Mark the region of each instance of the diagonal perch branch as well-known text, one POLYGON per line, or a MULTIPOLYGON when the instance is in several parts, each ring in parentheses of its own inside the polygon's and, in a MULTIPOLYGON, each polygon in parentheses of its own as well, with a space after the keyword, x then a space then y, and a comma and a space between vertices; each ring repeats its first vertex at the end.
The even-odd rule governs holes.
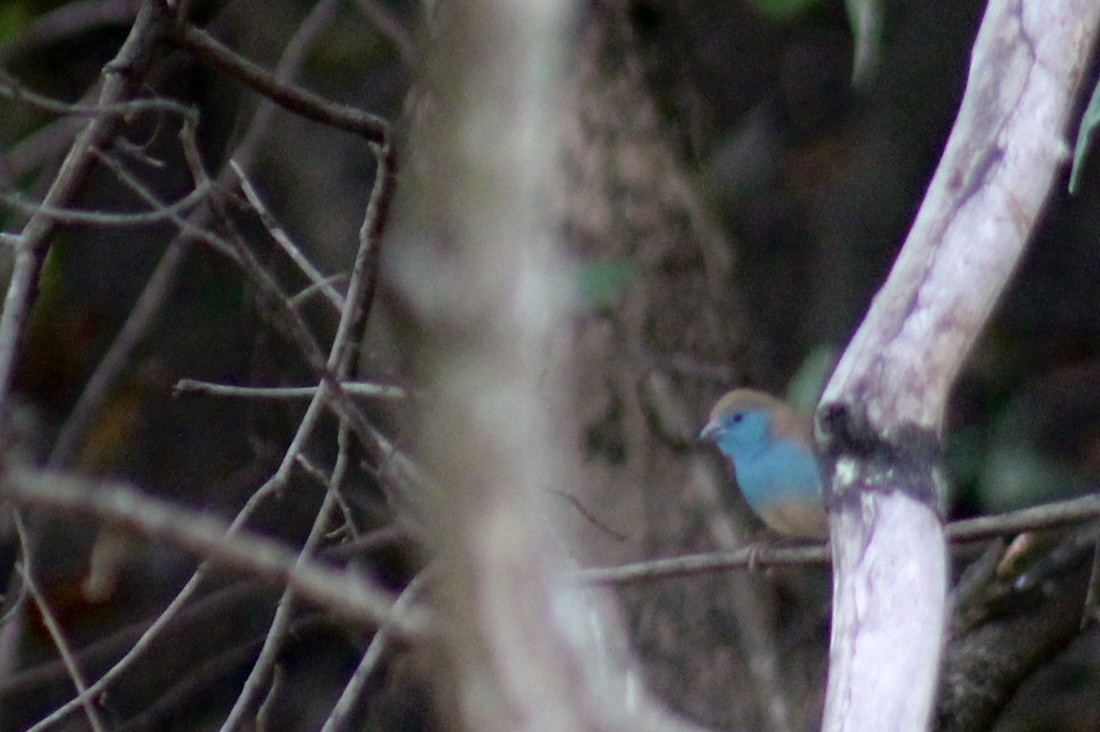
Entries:
POLYGON ((826 388, 818 414, 818 438, 829 478, 835 588, 829 683, 823 727, 827 730, 854 729, 926 730, 943 642, 946 581, 946 547, 940 509, 939 438, 949 392, 966 358, 1018 262, 1046 198, 1056 170, 1068 156, 1064 136, 1069 111, 1095 37, 1100 7, 1094 0, 992 0, 975 43, 966 94, 940 164, 898 261, 826 388))
POLYGON ((10 468, 0 482, 0 495, 21 505, 93 519, 120 526, 152 539, 162 539, 201 558, 292 588, 301 597, 348 619, 374 627, 384 624, 396 635, 403 638, 417 638, 427 632, 427 619, 421 611, 409 610, 398 617, 391 612, 395 598, 378 588, 370 587, 350 574, 315 561, 299 562, 299 553, 279 543, 244 531, 229 536, 229 525, 220 519, 185 509, 143 494, 123 483, 76 478, 60 472, 10 468))

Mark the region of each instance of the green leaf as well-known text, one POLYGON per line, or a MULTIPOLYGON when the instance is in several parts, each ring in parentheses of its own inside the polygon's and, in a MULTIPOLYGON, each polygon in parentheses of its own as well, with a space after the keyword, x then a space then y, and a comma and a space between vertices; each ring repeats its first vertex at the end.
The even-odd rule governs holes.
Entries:
POLYGON ((823 389, 837 362, 838 350, 832 345, 820 345, 813 349, 805 358, 785 389, 785 399, 797 411, 804 414, 812 414, 823 389))
POLYGON ((1092 133, 1100 122, 1100 80, 1094 88, 1089 104, 1082 117, 1074 152, 1072 169, 1068 187, 1070 194, 1076 194, 1080 187, 1080 179, 1082 174, 1083 164, 1091 146, 1092 133))
POLYGON ((19 35, 29 23, 32 16, 23 3, 17 2, 0 4, 0 46, 19 35))
POLYGON ((593 306, 598 307, 608 305, 614 298, 629 282, 634 276, 634 269, 626 259, 608 259, 610 260, 595 261, 584 264, 580 269, 578 275, 580 293, 586 302, 593 306))
POLYGON ((856 87, 862 87, 872 79, 877 68, 881 51, 883 26, 883 7, 882 0, 845 0, 846 7, 854 40, 852 84, 856 87))

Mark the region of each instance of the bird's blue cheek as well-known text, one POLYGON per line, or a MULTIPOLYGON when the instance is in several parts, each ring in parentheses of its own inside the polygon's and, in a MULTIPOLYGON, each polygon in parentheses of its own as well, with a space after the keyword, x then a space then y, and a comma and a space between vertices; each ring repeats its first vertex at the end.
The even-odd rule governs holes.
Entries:
POLYGON ((717 443, 720 450, 726 455, 734 460, 746 458, 753 453, 752 447, 741 437, 731 432, 727 431, 720 434, 717 443))

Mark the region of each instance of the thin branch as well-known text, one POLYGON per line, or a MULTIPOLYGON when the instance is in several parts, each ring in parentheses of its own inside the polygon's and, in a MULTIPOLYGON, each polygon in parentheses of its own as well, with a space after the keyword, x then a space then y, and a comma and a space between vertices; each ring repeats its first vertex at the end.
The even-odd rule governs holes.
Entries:
MULTIPOLYGON (((333 495, 337 506, 341 513, 343 525, 326 533, 325 540, 335 540, 349 535, 354 541, 358 536, 351 507, 344 497, 342 490, 337 490, 333 495)), ((327 491, 332 482, 332 476, 325 471, 303 454, 298 455, 298 465, 311 477, 327 491)), ((326 550, 323 555, 328 558, 333 558, 337 555, 326 550)), ((342 430, 338 439, 346 439, 342 430)))
POLYGON ((356 538, 325 548, 323 556, 335 559, 349 558, 376 551, 381 548, 398 544, 409 539, 408 533, 398 526, 387 526, 365 532, 356 538))
POLYGON ((0 194, 0 203, 25 213, 43 216, 67 224, 86 224, 111 227, 142 226, 167 220, 177 220, 181 213, 201 203, 210 192, 206 189, 196 188, 178 201, 170 204, 161 204, 158 200, 156 209, 148 212, 114 212, 56 208, 44 204, 25 200, 16 194, 0 194))
MULTIPOLYGON (((387 208, 393 186, 391 147, 387 139, 381 146, 375 181, 367 208, 362 231, 374 234, 361 233, 360 241, 348 286, 348 295, 339 303, 341 316, 325 368, 334 375, 337 389, 348 377, 358 356, 358 335, 371 299, 377 270, 378 236, 386 218, 385 210, 379 208, 379 200, 384 197, 387 208)), ((232 732, 240 722, 272 668, 289 620, 294 601, 294 590, 288 586, 282 597, 263 647, 246 683, 221 729, 225 732, 232 732)), ((322 537, 336 507, 349 464, 349 435, 351 417, 341 415, 338 437, 339 451, 324 500, 297 561, 303 564, 309 562, 312 550, 322 537)), ((313 13, 332 13, 336 6, 335 2, 319 3, 313 13)), ((328 383, 322 381, 314 398, 321 399, 326 396, 328 383)), ((286 252, 298 252, 284 235, 286 252)), ((250 187, 242 173, 241 180, 247 194, 250 187)), ((258 195, 249 199, 259 203, 258 195)), ((295 312, 288 302, 289 313, 295 312)), ((261 203, 256 210, 264 210, 261 203)))
MULTIPOLYGON (((280 599, 276 612, 260 653, 233 707, 221 727, 222 732, 232 732, 237 728, 273 668, 287 628, 290 622, 296 593, 288 586, 280 599)), ((298 555, 296 568, 307 564, 330 523, 349 464, 348 445, 348 430, 346 421, 342 421, 338 435, 339 453, 322 504, 316 516, 306 541, 298 555)), ((338 375, 343 376, 348 370, 347 358, 337 366, 338 375)), ((395 614, 400 614, 401 610, 396 601, 391 611, 395 614)))
MULTIPOLYGON (((361 701, 366 682, 377 665, 390 642, 390 637, 387 626, 383 625, 376 631, 351 678, 346 685, 332 711, 322 727, 321 732, 336 732, 348 728, 347 724, 356 704, 361 701)), ((398 597, 394 605, 394 613, 398 614, 410 608, 421 592, 430 570, 425 570, 413 578, 398 597)))
MULTIPOLYGON (((389 213, 396 188, 397 155, 395 146, 391 141, 383 145, 379 151, 376 178, 359 232, 359 246, 352 272, 352 284, 358 282, 361 286, 354 293, 352 318, 348 324, 348 336, 354 353, 350 355, 348 376, 353 379, 358 377, 361 360, 360 350, 374 302, 377 289, 381 258, 381 238, 389 217, 389 213)), ((349 284, 349 299, 354 292, 349 284)))
MULTIPOLYGON (((129 360, 130 355, 166 301, 179 267, 187 250, 189 231, 206 227, 210 217, 209 209, 203 207, 194 212, 181 232, 169 245, 143 290, 121 330, 96 368, 60 431, 49 458, 48 465, 54 468, 62 467, 70 458, 91 421, 129 360)), ((320 27, 307 18, 288 43, 274 71, 275 80, 281 83, 293 78, 304 62, 308 51, 320 27)), ((230 157, 244 169, 250 164, 270 123, 276 106, 265 98, 252 116, 241 140, 230 157)), ((217 186, 227 186, 234 171, 225 165, 217 180, 217 186)))
MULTIPOLYGON (((318 390, 317 386, 295 387, 250 387, 221 384, 190 379, 179 379, 173 388, 174 393, 178 395, 189 392, 226 397, 257 399, 296 400, 315 397, 318 390)), ((408 397, 406 390, 400 387, 363 382, 345 382, 340 385, 348 395, 376 399, 403 399, 408 397)))
POLYGON ((352 133, 381 146, 391 138, 390 124, 383 119, 349 106, 333 103, 315 94, 283 81, 229 49, 204 31, 191 25, 185 25, 172 36, 174 40, 203 60, 219 68, 285 109, 322 124, 352 133))
POLYGON ((113 103, 89 105, 85 104, 63 102, 30 90, 4 71, 0 69, 0 98, 8 98, 14 103, 23 103, 47 112, 79 117, 128 116, 136 112, 169 112, 194 121, 197 116, 194 109, 173 100, 160 98, 134 99, 113 103))
MULTIPOLYGON (((832 561, 828 545, 818 544, 803 546, 748 546, 732 552, 717 552, 646 561, 612 567, 577 570, 571 577, 583 584, 626 584, 691 576, 704 573, 763 567, 783 567, 824 565, 832 561)), ((1100 517, 1100 494, 1020 510, 1000 515, 956 521, 946 527, 947 536, 953 544, 961 544, 1030 531, 1045 531, 1076 525, 1100 517)))
MULTIPOLYGON (((0 424, 7 420, 13 370, 30 311, 37 294, 37 283, 57 222, 46 215, 36 214, 28 222, 22 232, 0 319, 0 424)), ((129 35, 114 59, 104 67, 104 82, 98 101, 99 107, 109 107, 128 99, 136 90, 153 55, 153 48, 172 20, 159 2, 147 2, 142 5, 129 35)), ((93 150, 102 148, 113 132, 118 118, 114 115, 96 115, 91 117, 70 148, 43 201, 46 209, 64 209, 84 182, 93 161, 93 150)))
POLYGON ((44 164, 46 160, 52 160, 71 144, 73 139, 87 122, 83 119, 68 117, 55 120, 39 128, 19 141, 0 152, 0 185, 10 186, 12 181, 18 180, 27 173, 44 164))
POLYGON ((392 621, 393 630, 402 638, 412 640, 423 637, 428 631, 428 619, 424 611, 414 611, 393 618, 393 597, 387 591, 369 585, 359 576, 311 560, 298 564, 298 554, 282 544, 244 530, 231 531, 231 525, 211 515, 188 510, 141 493, 131 485, 116 481, 82 479, 58 472, 11 468, 4 476, 0 494, 22 505, 40 508, 74 517, 88 518, 119 526, 143 536, 164 541, 210 562, 242 571, 274 584, 292 588, 299 596, 340 616, 369 627, 392 621))
MULTIPOLYGON (((247 276, 275 306, 282 322, 322 380, 280 469, 269 484, 285 483, 285 470, 298 455, 297 440, 308 434, 320 413, 321 404, 332 403, 341 420, 341 435, 350 428, 376 457, 382 446, 377 436, 341 388, 341 382, 350 369, 357 352, 352 334, 366 310, 364 299, 372 290, 377 267, 377 236, 384 221, 393 185, 391 148, 385 143, 380 150, 378 171, 367 210, 358 249, 340 319, 327 359, 323 359, 319 347, 300 316, 289 303, 271 274, 256 261, 254 255, 234 234, 232 238, 247 276)), ((288 591, 284 597, 260 657, 222 729, 232 729, 244 715, 270 669, 293 597, 288 591)), ((184 137, 184 152, 198 185, 207 178, 192 137, 184 137)), ((328 522, 329 508, 335 499, 335 492, 331 490, 326 496, 325 509, 314 524, 315 531, 328 522)), ((231 224, 217 199, 212 202, 213 208, 227 228, 231 224)), ((250 501, 250 505, 265 493, 262 488, 250 501)))
MULTIPOLYGON (((193 217, 185 218, 163 201, 142 181, 132 174, 116 158, 94 150, 95 157, 109 169, 118 179, 143 200, 156 212, 164 212, 164 218, 176 225, 182 234, 206 244, 216 252, 232 260, 236 260, 236 251, 226 241, 201 226, 194 224, 193 217)), ((205 203, 216 190, 216 185, 207 179, 202 186, 196 185, 193 192, 204 191, 207 195, 202 198, 205 203)), ((194 134, 195 127, 190 120, 185 120, 180 132, 181 139, 185 139, 194 134)))
MULTIPOLYGON (((236 532, 264 500, 286 483, 291 468, 314 427, 326 403, 334 401, 338 412, 350 413, 353 428, 360 440, 375 445, 375 456, 389 457, 394 451, 386 439, 369 427, 337 383, 332 389, 335 399, 323 389, 315 395, 292 440, 277 471, 253 495, 225 531, 230 535, 236 532)), ((150 647, 152 640, 164 630, 193 594, 209 568, 207 559, 148 630, 126 655, 92 687, 92 693, 99 693, 137 657, 150 647)), ((127 325, 145 319, 145 323, 137 322, 128 341, 117 340, 111 350, 117 357, 108 369, 103 361, 96 374, 104 376, 98 382, 99 386, 109 385, 116 377, 118 370, 148 321, 145 317, 160 307, 168 288, 162 287, 150 297, 149 307, 143 311, 143 318, 129 321, 127 325)), ((302 321, 291 319, 297 329, 297 340, 315 369, 322 373, 328 373, 323 355, 302 321)), ((238 149, 238 159, 247 160, 253 153, 265 120, 270 113, 271 105, 265 102, 257 112, 252 125, 238 149)), ((70 416, 71 435, 79 435, 101 401, 105 390, 92 391, 91 383, 80 400, 85 408, 82 413, 83 423, 70 416)), ((185 154, 196 176, 196 185, 207 179, 194 143, 193 134, 188 134, 186 124, 183 137, 185 154)), ((260 273, 261 291, 275 296, 276 303, 282 305, 277 284, 259 267, 253 273, 260 273)), ((387 169, 386 174, 379 176, 371 202, 379 196, 388 197, 385 188, 392 188, 392 170, 387 169)), ((72 700, 41 721, 40 726, 49 725, 74 709, 72 700)), ((293 42, 284 55, 284 60, 300 59, 307 44, 293 42)), ((186 221, 186 226, 196 228, 205 224, 205 217, 186 221)), ((349 290, 361 296, 365 285, 353 283, 349 290)), ((353 322, 355 313, 346 308, 342 321, 353 322)), ((408 476, 412 465, 400 460, 398 464, 409 465, 399 473, 408 476)), ((370 212, 379 210, 377 206, 368 205, 368 218, 373 222, 379 218, 370 218, 370 212)), ((280 74, 295 64, 280 65, 280 74)), ((393 160, 388 154, 382 154, 383 163, 393 160)), ((180 246, 171 248, 169 253, 183 250, 180 246)), ((219 239, 202 230, 206 238, 219 239)), ((238 241, 239 251, 248 252, 238 241)), ((343 326, 345 334, 351 326, 343 326)), ((343 350, 334 346, 334 352, 343 350)))
POLYGON ((1079 524, 1100 516, 1100 492, 1081 497, 1018 510, 998 515, 981 517, 953 522, 946 527, 947 538, 953 543, 975 541, 1024 532, 1051 530, 1079 524))
MULTIPOLYGON (((328 356, 323 353, 302 315, 292 307, 274 276, 262 265, 236 232, 220 199, 213 196, 209 202, 225 228, 229 229, 236 258, 249 279, 274 307, 277 320, 321 382, 321 386, 307 410, 307 416, 314 420, 320 415, 319 406, 329 404, 339 417, 346 420, 374 462, 379 465, 389 456, 388 441, 369 425, 358 407, 343 389, 333 370, 343 357, 343 352, 349 348, 352 325, 357 318, 367 281, 363 276, 371 252, 361 244, 358 250, 340 320, 328 356)), ((379 166, 367 213, 369 221, 377 199, 389 199, 394 184, 392 171, 385 169, 392 158, 385 153, 389 146, 385 144, 380 152, 379 166)), ((198 186, 208 179, 192 132, 182 136, 185 156, 198 186)), ((311 422, 307 428, 300 427, 299 436, 313 429, 311 422)), ((283 463, 287 471, 293 462, 292 457, 283 463)))
POLYGON ((304 302, 312 297, 322 290, 323 287, 329 287, 336 283, 344 281, 348 279, 347 273, 338 273, 325 278, 319 283, 307 286, 288 299, 292 307, 297 308, 304 302))
MULTIPOLYGON (((262 588, 249 577, 223 589, 213 591, 189 604, 174 620, 172 631, 177 637, 189 637, 194 633, 200 632, 198 627, 209 623, 211 617, 224 617, 227 611, 235 605, 255 604, 260 600, 261 592, 269 593, 266 587, 262 588)), ((74 658, 86 668, 99 668, 122 656, 150 627, 150 620, 144 620, 116 630, 109 635, 83 646, 74 653, 74 658)), ((49 661, 21 670, 0 680, 0 699, 9 699, 32 691, 37 687, 46 687, 67 674, 63 661, 49 661)), ((93 689, 92 694, 99 693, 93 689)))
MULTIPOLYGON (((258 656, 247 679, 230 712, 221 727, 222 732, 230 732, 237 729, 273 669, 280 649, 291 622, 296 596, 294 589, 288 585, 279 600, 275 614, 258 656)), ((333 481, 316 516, 305 543, 298 554, 292 570, 299 571, 313 561, 312 556, 326 529, 331 520, 336 501, 337 490, 336 486, 342 479, 347 467, 346 451, 342 451, 333 474, 333 481)), ((402 612, 395 602, 390 610, 395 614, 402 612)))
POLYGON ((104 732, 106 728, 95 707, 93 698, 88 694, 88 686, 59 624, 44 596, 39 589, 34 576, 32 550, 20 515, 17 511, 13 517, 20 541, 22 557, 22 564, 17 564, 16 569, 22 580, 23 585, 39 612, 40 617, 58 652, 68 675, 77 691, 77 697, 89 723, 95 732, 104 732))
POLYGON ((571 576, 580 584, 595 585, 617 585, 693 576, 699 574, 757 567, 773 567, 827 565, 830 561, 829 548, 823 545, 792 547, 750 546, 730 552, 717 552, 646 561, 612 567, 576 570, 571 576))
POLYGON ((294 243, 284 229, 270 212, 249 180, 243 169, 234 161, 230 160, 229 164, 237 175, 243 192, 271 238, 298 267, 314 287, 318 288, 339 313, 345 304, 343 298, 331 285, 294 243))
POLYGON ((13 38, 0 46, 0 64, 5 64, 9 61, 47 46, 105 25, 116 25, 132 21, 141 4, 141 0, 85 0, 66 4, 35 18, 13 38))
MULTIPOLYGON (((225 539, 240 531, 249 519, 266 499, 286 485, 292 467, 296 462, 306 441, 316 425, 325 405, 320 393, 310 403, 275 473, 257 489, 225 529, 225 539)), ((132 648, 106 673, 91 687, 91 693, 96 694, 100 693, 131 664, 150 647, 154 639, 165 630, 194 594, 210 570, 212 559, 207 557, 171 602, 132 648)), ((70 700, 43 719, 28 732, 39 732, 71 712, 78 707, 76 700, 70 700)))

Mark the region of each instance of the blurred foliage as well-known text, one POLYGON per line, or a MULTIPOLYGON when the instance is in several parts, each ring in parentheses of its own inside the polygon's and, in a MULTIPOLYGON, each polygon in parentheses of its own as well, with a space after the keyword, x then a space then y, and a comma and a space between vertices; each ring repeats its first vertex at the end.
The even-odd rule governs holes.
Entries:
POLYGON ((1074 152, 1072 169, 1068 189, 1071 194, 1076 194, 1080 187, 1083 165, 1091 148, 1093 132, 1100 123, 1100 80, 1098 80, 1086 109, 1081 120, 1074 152))
POLYGON ((881 55, 882 36, 884 25, 882 0, 845 0, 847 10, 855 42, 852 79, 855 86, 860 87, 866 84, 873 76, 881 55))
POLYGON ((79 301, 75 294, 81 289, 80 272, 74 271, 68 260, 71 246, 61 242, 51 248, 40 276, 38 299, 32 312, 25 355, 18 374, 18 389, 53 410, 64 410, 77 395, 84 380, 94 367, 95 360, 103 350, 107 324, 105 311, 94 303, 79 301))
POLYGON ((750 0, 752 5, 762 13, 776 20, 789 20, 825 4, 828 0, 750 0))
POLYGON ((580 294, 586 304, 594 308, 606 307, 635 277, 636 273, 630 262, 623 258, 588 262, 581 266, 577 273, 577 278, 580 294))
POLYGON ((830 345, 822 345, 813 349, 805 359, 787 385, 785 392, 785 400, 799 412, 808 415, 813 413, 826 382, 836 365, 839 353, 837 347, 830 345))
POLYGON ((1043 450, 1037 432, 1037 418, 1032 406, 1020 400, 1015 400, 1004 407, 1003 411, 995 415, 989 444, 985 446, 984 454, 972 456, 970 461, 981 465, 976 477, 976 497, 986 511, 999 512, 1021 508, 1044 501, 1067 497, 1074 483, 1074 471, 1068 462, 1043 450))
POLYGON ((31 19, 31 13, 26 4, 17 0, 10 0, 0 5, 0 45, 15 37, 24 29, 31 19))
MULTIPOLYGON (((854 86, 860 87, 867 83, 873 76, 881 55, 884 13, 882 0, 844 0, 854 42, 852 66, 852 81, 854 86)), ((783 22, 792 21, 829 4, 828 0, 750 0, 751 5, 770 19, 783 22)))

